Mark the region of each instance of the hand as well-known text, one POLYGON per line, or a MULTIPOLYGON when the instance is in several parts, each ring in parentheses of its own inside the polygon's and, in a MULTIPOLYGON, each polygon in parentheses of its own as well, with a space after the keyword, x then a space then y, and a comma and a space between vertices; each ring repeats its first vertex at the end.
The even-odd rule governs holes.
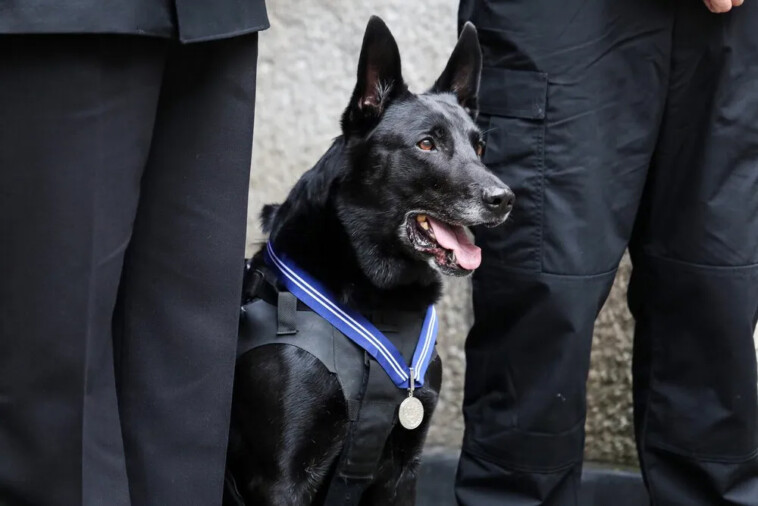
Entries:
POLYGON ((705 4, 710 11, 714 13, 724 13, 730 11, 733 7, 737 7, 743 4, 744 0, 704 0, 705 4))

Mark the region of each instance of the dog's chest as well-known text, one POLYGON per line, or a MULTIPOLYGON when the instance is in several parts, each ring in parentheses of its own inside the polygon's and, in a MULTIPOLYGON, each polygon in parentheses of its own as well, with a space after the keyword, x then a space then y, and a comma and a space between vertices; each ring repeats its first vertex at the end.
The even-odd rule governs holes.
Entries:
MULTIPOLYGON (((335 440, 338 455, 325 467, 333 469, 323 490, 327 497, 361 496, 368 484, 386 478, 387 469, 407 466, 420 451, 431 415, 435 405, 440 384, 439 358, 434 353, 422 387, 416 389, 415 394, 423 406, 423 421, 416 429, 408 430, 402 426, 399 417, 399 407, 409 396, 408 390, 398 388, 382 366, 364 350, 344 335, 328 321, 306 307, 289 292, 268 291, 264 298, 244 305, 239 334, 238 357, 256 353, 256 349, 265 346, 289 346, 297 348, 318 360, 339 381, 346 408, 346 431, 339 441, 335 440), (389 444, 394 450, 386 453, 389 444)), ((429 328, 423 312, 392 312, 362 313, 399 352, 407 365, 413 359, 423 328, 425 336, 429 328)), ((308 397, 310 405, 327 406, 327 400, 308 397)), ((292 397, 278 396, 283 403, 292 397)))

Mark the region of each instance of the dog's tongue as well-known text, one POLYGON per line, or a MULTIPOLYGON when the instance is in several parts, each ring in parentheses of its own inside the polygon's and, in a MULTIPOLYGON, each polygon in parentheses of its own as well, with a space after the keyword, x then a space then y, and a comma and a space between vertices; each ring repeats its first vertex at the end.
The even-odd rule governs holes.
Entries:
POLYGON ((480 248, 474 245, 467 236, 463 227, 457 226, 452 226, 428 216, 428 218, 437 241, 443 248, 454 251, 459 266, 467 270, 473 270, 479 267, 481 260, 481 252, 480 248))

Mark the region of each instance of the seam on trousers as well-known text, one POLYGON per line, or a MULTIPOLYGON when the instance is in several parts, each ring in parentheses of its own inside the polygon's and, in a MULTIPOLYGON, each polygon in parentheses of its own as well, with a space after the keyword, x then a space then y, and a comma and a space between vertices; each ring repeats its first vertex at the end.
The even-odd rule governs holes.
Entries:
MULTIPOLYGON (((647 375, 648 389, 644 404, 644 412, 639 435, 637 443, 639 447, 638 460, 648 493, 651 506, 656 506, 658 502, 653 481, 647 475, 647 466, 645 460, 645 449, 648 439, 648 427, 650 416, 652 397, 651 392, 653 384, 656 380, 654 373, 655 350, 650 349, 650 362, 647 375)), ((658 150, 664 123, 666 121, 672 78, 673 56, 678 5, 672 7, 670 30, 670 45, 669 49, 665 91, 666 95, 658 122, 655 144, 648 160, 648 169, 641 199, 645 199, 647 186, 647 182, 651 176, 652 163, 658 150)), ((640 215, 641 201, 636 213, 638 219, 640 215)), ((633 263, 633 270, 638 266, 633 263)), ((633 229, 631 237, 635 235, 633 229)))
POLYGON ((574 460, 558 466, 549 467, 523 466, 515 465, 493 456, 481 448, 477 443, 472 441, 467 445, 465 444, 461 451, 465 453, 494 464, 500 467, 513 471, 522 473, 551 474, 556 474, 562 471, 573 468, 581 463, 581 459, 574 460))
POLYGON ((682 267, 699 270, 708 270, 728 272, 731 271, 746 271, 754 269, 758 269, 758 263, 745 264, 739 265, 719 265, 703 264, 677 259, 649 254, 643 252, 642 254, 643 258, 652 259, 650 260, 674 264, 682 267))
MULTIPOLYGON (((84 449, 88 447, 88 411, 88 405, 93 403, 88 394, 89 388, 89 375, 91 356, 91 344, 92 340, 102 336, 93 337, 93 332, 95 313, 97 284, 96 279, 99 273, 98 264, 95 260, 95 254, 98 234, 97 225, 98 216, 96 210, 97 206, 96 202, 101 190, 99 183, 102 176, 102 165, 91 169, 90 179, 91 189, 88 202, 90 206, 89 265, 87 293, 86 326, 84 337, 84 351, 81 406, 80 451, 80 499, 83 505, 89 505, 89 496, 87 492, 90 488, 88 475, 92 472, 92 464, 88 460, 89 453, 84 449)), ((104 72, 105 50, 103 37, 96 37, 98 71, 93 88, 101 101, 104 97, 104 72)), ((97 145, 96 152, 100 161, 105 161, 103 134, 103 115, 98 115, 96 119, 99 138, 92 144, 97 145)))
POLYGON ((614 277, 618 270, 618 266, 613 268, 603 272, 591 274, 566 274, 547 272, 542 272, 541 274, 548 277, 559 279, 563 278, 566 279, 587 279, 600 278, 607 277, 613 275, 614 277))
POLYGON ((549 82, 546 82, 546 88, 543 106, 545 111, 545 116, 541 123, 542 130, 541 135, 538 140, 538 149, 537 168, 539 172, 539 201, 540 205, 539 212, 539 218, 537 230, 538 234, 538 247, 536 254, 538 255, 536 265, 539 265, 539 272, 544 272, 544 236, 545 208, 545 193, 546 165, 545 161, 546 157, 546 145, 547 125, 549 120, 547 116, 549 89, 549 82))
POLYGON ((578 429, 583 428, 586 424, 586 416, 582 416, 580 419, 569 428, 558 432, 552 432, 538 431, 526 430, 517 426, 513 429, 505 431, 507 432, 519 432, 525 434, 536 436, 547 437, 561 437, 570 434, 578 429))
POLYGON ((590 274, 565 274, 541 271, 533 269, 499 265, 497 265, 493 268, 499 273, 506 273, 531 277, 538 276, 542 276, 557 279, 585 279, 600 278, 616 274, 618 267, 615 267, 609 270, 603 272, 590 274))
POLYGON ((658 450, 672 454, 691 461, 716 463, 721 464, 736 464, 748 462, 758 457, 758 447, 746 455, 734 456, 720 456, 692 453, 694 452, 685 452, 679 449, 661 442, 650 442, 648 437, 645 447, 658 450))

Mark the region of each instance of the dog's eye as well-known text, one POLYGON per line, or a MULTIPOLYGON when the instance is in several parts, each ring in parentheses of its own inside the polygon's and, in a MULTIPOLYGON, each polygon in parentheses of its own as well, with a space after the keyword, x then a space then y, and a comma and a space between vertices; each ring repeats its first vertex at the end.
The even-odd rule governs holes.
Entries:
POLYGON ((475 145, 475 149, 477 156, 481 158, 483 155, 485 145, 484 141, 479 140, 481 141, 477 141, 475 145))
POLYGON ((436 149, 436 147, 434 141, 430 138, 425 138, 418 142, 417 145, 421 150, 427 151, 431 151, 435 149, 436 149))

